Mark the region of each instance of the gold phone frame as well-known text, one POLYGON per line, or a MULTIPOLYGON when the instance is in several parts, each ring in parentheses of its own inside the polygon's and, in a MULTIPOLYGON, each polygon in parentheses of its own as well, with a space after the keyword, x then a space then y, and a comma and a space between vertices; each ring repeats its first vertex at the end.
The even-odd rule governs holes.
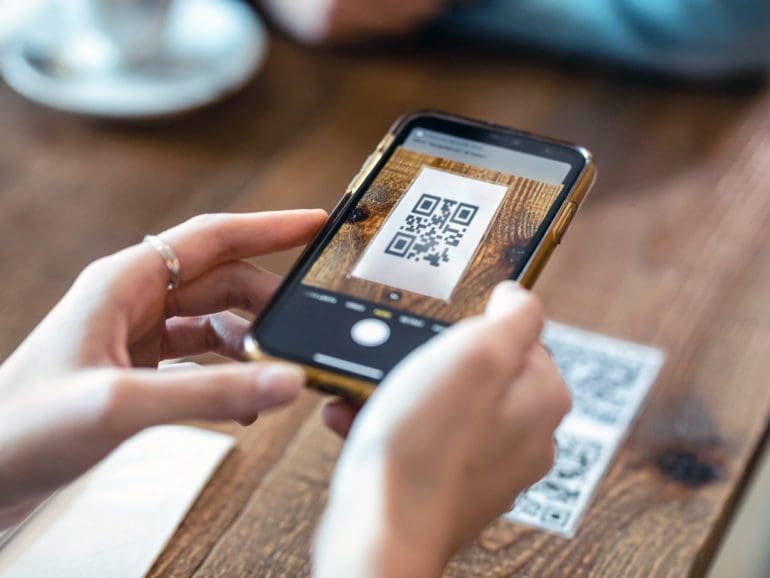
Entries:
MULTIPOLYGON (((566 142, 543 137, 522 131, 517 131, 526 137, 572 149, 580 154, 585 160, 585 164, 575 183, 523 270, 518 281, 523 286, 531 290, 539 276, 595 181, 597 172, 591 153, 585 148, 566 142)), ((473 125, 489 130, 499 130, 510 132, 511 128, 432 110, 425 110, 406 114, 393 124, 347 187, 346 192, 331 214, 328 222, 333 222, 347 203, 366 181, 390 147, 400 130, 415 118, 426 115, 473 125)), ((355 378, 304 364, 300 364, 307 376, 307 387, 329 394, 363 402, 372 394, 377 384, 367 380, 355 378)), ((282 361, 282 359, 263 352, 250 332, 245 338, 244 351, 246 358, 256 361, 282 361)), ((311 241, 308 247, 312 247, 315 241, 311 241)))

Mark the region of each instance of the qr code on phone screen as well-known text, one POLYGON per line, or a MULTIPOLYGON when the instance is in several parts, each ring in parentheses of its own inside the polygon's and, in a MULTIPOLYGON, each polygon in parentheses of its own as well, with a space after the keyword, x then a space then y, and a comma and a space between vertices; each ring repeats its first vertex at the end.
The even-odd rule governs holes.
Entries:
POLYGON ((488 182, 424 166, 384 222, 351 273, 353 277, 444 300, 448 300, 461 277, 472 260, 508 190, 508 185, 488 182))
POLYGON ((385 249, 386 254, 416 261, 427 261, 430 265, 437 267, 450 261, 451 249, 458 246, 480 208, 476 205, 423 193, 406 217, 396 233, 385 249))

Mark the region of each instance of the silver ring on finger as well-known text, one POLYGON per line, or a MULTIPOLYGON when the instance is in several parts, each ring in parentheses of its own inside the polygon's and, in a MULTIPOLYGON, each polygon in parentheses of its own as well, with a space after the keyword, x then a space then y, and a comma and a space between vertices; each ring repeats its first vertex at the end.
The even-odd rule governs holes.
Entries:
POLYGON ((181 276, 181 268, 180 261, 171 247, 159 237, 155 235, 145 235, 143 242, 147 244, 159 254, 163 260, 169 274, 169 280, 166 288, 170 291, 179 287, 181 276))

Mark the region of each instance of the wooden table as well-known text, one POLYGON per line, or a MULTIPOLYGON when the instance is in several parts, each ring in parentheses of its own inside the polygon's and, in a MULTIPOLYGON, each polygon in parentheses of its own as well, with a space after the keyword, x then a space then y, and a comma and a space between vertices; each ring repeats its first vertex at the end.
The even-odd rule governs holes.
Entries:
MULTIPOLYGON (((495 524, 449 566, 446 576, 699 576, 706 570, 768 432, 770 396, 770 93, 763 89, 728 91, 678 87, 611 77, 476 48, 467 51, 443 45, 361 55, 313 53, 276 38, 267 68, 242 94, 208 112, 165 126, 129 127, 91 123, 37 108, 3 88, 0 92, 0 274, 1 355, 6 356, 58 298, 86 262, 199 212, 333 205, 357 167, 395 117, 414 108, 437 107, 579 142, 594 150, 600 166, 600 181, 536 288, 553 319, 664 348, 669 359, 646 408, 609 472, 576 538, 569 540, 503 523, 495 524)), ((238 433, 239 444, 208 486, 151 572, 152 576, 301 576, 309 573, 309 546, 340 443, 318 423, 319 397, 309 392, 291 409, 265 417, 249 429, 220 428, 238 433)), ((285 271, 294 254, 263 259, 268 266, 285 271)))

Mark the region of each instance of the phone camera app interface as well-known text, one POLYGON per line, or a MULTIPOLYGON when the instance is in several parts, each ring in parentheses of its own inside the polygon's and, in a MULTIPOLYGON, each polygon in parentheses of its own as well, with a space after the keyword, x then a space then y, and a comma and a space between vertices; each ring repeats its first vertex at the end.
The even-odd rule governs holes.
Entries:
POLYGON ((537 233, 562 191, 564 181, 572 167, 568 163, 418 127, 396 148, 343 223, 302 276, 282 307, 304 327, 301 333, 276 326, 271 332, 271 342, 289 351, 300 351, 316 364, 372 380, 379 380, 408 353, 457 320, 481 312, 495 285, 518 271, 530 254, 537 233))
POLYGON ((397 148, 357 204, 355 216, 342 226, 304 277, 303 284, 442 323, 450 323, 482 310, 495 284, 510 277, 529 253, 527 249, 563 188, 562 182, 571 169, 570 164, 420 128, 412 131, 402 145, 397 148))

